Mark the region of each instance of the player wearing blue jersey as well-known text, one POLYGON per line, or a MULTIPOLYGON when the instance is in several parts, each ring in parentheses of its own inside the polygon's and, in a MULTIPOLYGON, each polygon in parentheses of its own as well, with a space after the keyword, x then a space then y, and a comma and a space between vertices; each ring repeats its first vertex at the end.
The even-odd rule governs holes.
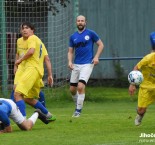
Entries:
POLYGON ((78 31, 71 35, 69 40, 68 57, 68 67, 72 70, 71 74, 70 83, 70 91, 72 95, 72 97, 76 105, 75 111, 72 117, 79 117, 81 113, 83 107, 83 103, 85 98, 85 87, 89 79, 93 69, 94 65, 98 64, 99 62, 99 56, 101 55, 104 46, 103 43, 97 34, 93 31, 86 28, 86 18, 83 16, 81 15, 76 18, 76 23, 78 30, 78 31), (93 47, 94 43, 96 43, 98 47, 96 54, 94 56, 93 47), (73 56, 74 58, 74 63, 73 60, 73 56), (75 56, 72 55, 76 54, 75 55, 75 56))
POLYGON ((31 130, 37 119, 39 118, 45 123, 47 122, 46 118, 47 117, 38 110, 35 111, 32 116, 28 119, 27 119, 23 116, 15 103, 10 99, 0 98, 0 123, 1 127, 0 130, 0 134, 3 133, 7 133, 12 132, 12 126, 11 128, 10 118, 16 123, 21 130, 31 130))

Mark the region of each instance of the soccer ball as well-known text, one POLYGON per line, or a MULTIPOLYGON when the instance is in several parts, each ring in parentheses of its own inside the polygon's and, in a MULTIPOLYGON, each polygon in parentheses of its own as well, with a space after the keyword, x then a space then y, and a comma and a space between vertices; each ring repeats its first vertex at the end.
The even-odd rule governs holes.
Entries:
POLYGON ((128 80, 130 84, 136 85, 140 85, 142 83, 143 79, 143 75, 140 71, 136 70, 132 71, 128 74, 128 80))

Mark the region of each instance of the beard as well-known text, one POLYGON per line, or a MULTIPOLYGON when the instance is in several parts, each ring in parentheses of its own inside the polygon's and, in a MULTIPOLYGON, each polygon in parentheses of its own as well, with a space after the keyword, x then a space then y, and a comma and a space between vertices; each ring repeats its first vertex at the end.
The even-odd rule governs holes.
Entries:
POLYGON ((83 31, 85 27, 85 25, 78 25, 77 27, 79 31, 83 31))

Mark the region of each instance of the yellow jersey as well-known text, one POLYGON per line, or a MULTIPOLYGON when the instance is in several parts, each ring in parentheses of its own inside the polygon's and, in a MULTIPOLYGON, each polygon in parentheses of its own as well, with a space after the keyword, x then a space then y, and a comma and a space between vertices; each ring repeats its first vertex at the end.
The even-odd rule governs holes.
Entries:
POLYGON ((47 51, 44 44, 43 43, 36 35, 33 35, 29 37, 27 43, 28 47, 27 51, 32 48, 36 49, 35 50, 34 54, 29 58, 25 60, 25 67, 35 67, 38 71, 41 77, 44 75, 44 59, 45 55, 48 55, 47 51))
MULTIPOLYGON (((19 58, 23 57, 26 53, 28 48, 27 45, 27 40, 24 40, 22 36, 21 39, 20 37, 17 41, 17 52, 16 53, 18 54, 19 58)), ((25 61, 23 61, 18 65, 18 69, 24 69, 25 65, 25 61)))
POLYGON ((154 52, 152 53, 151 53, 147 55, 140 61, 139 62, 137 65, 138 69, 141 70, 144 78, 144 80, 141 84, 140 87, 144 88, 155 89, 155 52, 154 52))

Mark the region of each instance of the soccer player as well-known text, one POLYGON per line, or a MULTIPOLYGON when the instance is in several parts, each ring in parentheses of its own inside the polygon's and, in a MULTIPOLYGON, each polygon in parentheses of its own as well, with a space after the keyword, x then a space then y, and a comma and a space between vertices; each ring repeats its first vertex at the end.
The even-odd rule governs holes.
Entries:
POLYGON ((72 97, 76 105, 75 111, 72 117, 79 117, 83 107, 83 103, 85 98, 85 87, 89 79, 91 74, 95 64, 96 66, 99 62, 99 57, 103 50, 104 45, 103 44, 103 43, 99 37, 95 32, 91 30, 86 28, 86 19, 84 16, 80 15, 76 18, 76 26, 77 24, 78 31, 71 35, 69 40, 68 59, 68 67, 72 70, 71 74, 70 83, 70 91, 72 95, 72 97), (93 47, 93 44, 96 43, 98 47, 98 48, 96 53, 94 57, 93 47), (73 56, 75 50, 75 54, 74 61, 73 63, 73 56))
POLYGON ((21 113, 16 104, 10 99, 0 98, 0 124, 1 128, 0 130, 0 134, 3 133, 8 133, 12 132, 12 128, 9 117, 10 118, 16 123, 21 130, 31 130, 33 126, 38 118, 39 117, 45 124, 46 122, 46 116, 43 114, 38 110, 37 109, 29 119, 25 119, 25 118, 21 113))
MULTIPOLYGON (((23 32, 22 29, 22 24, 20 27, 20 34, 23 36, 21 37, 17 40, 17 48, 15 61, 24 56, 27 50, 27 39, 28 41, 27 37, 25 38, 22 32, 23 32)), ((23 61, 22 64, 21 62, 18 66, 14 65, 14 76, 15 74, 14 83, 14 89, 15 89, 17 83, 23 72, 24 72, 25 64, 23 61)), ((44 94, 42 91, 40 91, 39 96, 39 101, 44 105, 42 106, 46 107, 45 103, 45 99, 44 94)), ((11 93, 10 100, 11 98, 14 102, 15 101, 14 96, 14 90, 11 93)), ((26 112, 22 115, 26 116, 26 112)), ((49 63, 46 63, 46 67, 48 64, 49 63)), ((50 75, 52 75, 51 73, 50 75)), ((25 109, 25 106, 24 107, 25 109)))
POLYGON ((14 95, 16 103, 20 110, 22 114, 24 114, 25 108, 23 107, 24 101, 35 108, 40 109, 46 116, 49 121, 55 121, 56 119, 39 101, 34 98, 39 96, 40 88, 43 87, 42 76, 43 78, 44 72, 44 67, 43 62, 48 63, 47 67, 48 73, 48 84, 51 85, 53 84, 53 79, 52 75, 50 59, 49 59, 47 51, 42 41, 35 35, 34 34, 34 27, 31 23, 27 22, 26 22, 22 24, 22 33, 24 37, 27 41, 26 43, 27 49, 26 53, 21 57, 17 60, 16 59, 15 65, 18 66, 22 63, 24 64, 24 71, 21 75, 17 82, 14 95))
MULTIPOLYGON (((135 125, 137 126, 141 124, 142 120, 147 109, 149 105, 155 102, 155 33, 151 33, 150 37, 152 49, 152 52, 149 54, 143 57, 143 59, 139 61, 136 65, 133 70, 140 70, 142 72, 144 79, 142 83, 140 85, 138 95, 138 103, 137 114, 135 120, 135 125)), ((133 96, 136 90, 136 86, 131 84, 130 83, 129 90, 129 94, 133 96)))

